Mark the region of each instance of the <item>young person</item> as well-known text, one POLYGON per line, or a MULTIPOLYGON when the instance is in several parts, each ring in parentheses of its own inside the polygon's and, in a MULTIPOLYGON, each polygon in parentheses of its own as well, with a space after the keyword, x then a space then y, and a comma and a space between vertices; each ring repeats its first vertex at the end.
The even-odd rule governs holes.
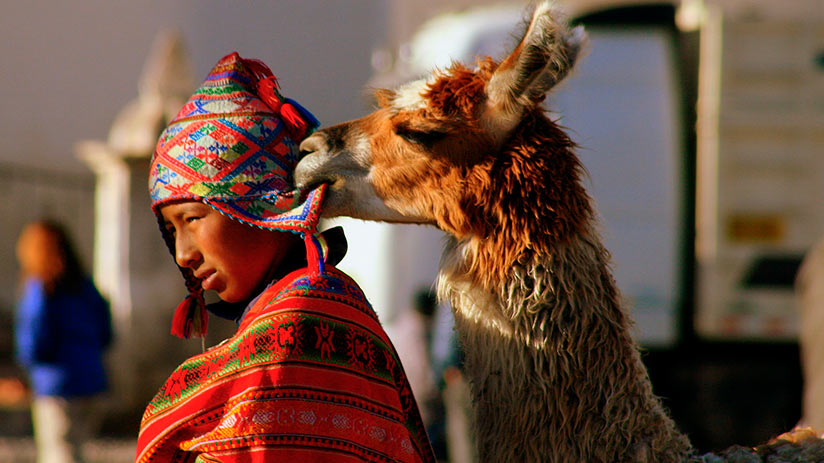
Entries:
POLYGON ((16 359, 25 368, 33 392, 32 417, 38 462, 57 463, 83 462, 82 444, 95 435, 102 413, 102 394, 108 388, 103 356, 112 340, 111 316, 108 305, 82 267, 69 236, 62 225, 52 220, 37 220, 24 227, 17 242, 17 255, 21 270, 22 293, 19 300, 15 329, 16 359))
POLYGON ((390 461, 434 462, 416 403, 398 357, 358 284, 334 267, 344 250, 333 231, 321 234, 316 231, 326 185, 307 192, 291 189, 291 175, 299 155, 296 144, 319 123, 293 100, 283 98, 268 67, 233 53, 220 60, 205 81, 161 135, 151 164, 149 187, 163 237, 182 272, 190 293, 173 317, 173 333, 183 337, 205 334, 207 321, 203 290, 215 290, 222 302, 207 308, 214 313, 238 321, 238 330, 230 339, 184 362, 172 374, 145 410, 137 445, 136 462, 390 461))

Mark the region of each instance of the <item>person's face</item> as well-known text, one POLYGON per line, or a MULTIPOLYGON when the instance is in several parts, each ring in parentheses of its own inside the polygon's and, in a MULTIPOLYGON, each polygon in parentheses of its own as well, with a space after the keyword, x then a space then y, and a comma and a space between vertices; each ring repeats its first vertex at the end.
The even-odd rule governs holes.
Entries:
POLYGON ((270 277, 296 238, 288 232, 270 231, 247 225, 226 217, 203 202, 193 200, 168 204, 160 208, 166 230, 173 234, 175 241, 175 261, 182 267, 191 269, 197 278, 201 279, 203 290, 214 290, 223 301, 230 302, 239 302, 250 298, 266 277, 270 277))
POLYGON ((34 223, 26 226, 19 237, 17 248, 17 254, 21 269, 26 275, 40 277, 44 282, 53 283, 65 270, 65 255, 60 246, 57 233, 40 223, 34 223))

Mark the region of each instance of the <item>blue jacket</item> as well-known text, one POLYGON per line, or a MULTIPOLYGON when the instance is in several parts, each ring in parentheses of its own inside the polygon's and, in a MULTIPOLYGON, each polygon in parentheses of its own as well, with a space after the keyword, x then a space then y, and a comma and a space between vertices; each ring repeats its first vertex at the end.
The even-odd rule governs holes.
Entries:
POLYGON ((25 284, 22 296, 19 300, 15 330, 16 353, 18 361, 26 368, 34 394, 65 397, 88 396, 102 392, 108 387, 103 362, 103 352, 111 342, 112 334, 109 307, 90 280, 86 280, 74 291, 57 291, 49 296, 39 279, 29 279, 25 284))

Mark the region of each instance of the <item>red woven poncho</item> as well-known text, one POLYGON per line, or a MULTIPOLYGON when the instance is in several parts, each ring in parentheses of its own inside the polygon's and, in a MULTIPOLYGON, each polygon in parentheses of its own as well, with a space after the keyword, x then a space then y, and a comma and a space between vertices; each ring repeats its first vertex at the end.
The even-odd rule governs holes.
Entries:
POLYGON ((359 287, 353 280, 330 265, 322 275, 312 275, 305 269, 295 271, 268 288, 246 314, 236 334, 224 343, 190 359, 177 368, 147 407, 142 421, 137 448, 136 462, 190 462, 199 461, 232 462, 434 462, 435 460, 407 380, 396 353, 359 287))

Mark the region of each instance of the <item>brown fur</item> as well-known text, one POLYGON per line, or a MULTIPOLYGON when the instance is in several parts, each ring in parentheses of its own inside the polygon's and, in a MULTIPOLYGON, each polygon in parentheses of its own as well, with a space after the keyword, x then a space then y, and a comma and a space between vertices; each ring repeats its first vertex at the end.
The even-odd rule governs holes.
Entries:
POLYGON ((371 134, 374 171, 374 185, 378 196, 408 203, 417 209, 426 211, 436 225, 458 237, 472 235, 477 244, 469 270, 484 277, 476 282, 489 289, 494 281, 501 281, 518 258, 526 252, 547 253, 547 242, 565 240, 580 229, 582 221, 591 215, 591 210, 580 180, 582 169, 572 150, 573 142, 538 109, 532 110, 512 135, 503 153, 490 152, 491 142, 480 127, 476 110, 483 97, 483 86, 496 66, 491 60, 486 60, 477 74, 457 65, 430 85, 425 95, 428 107, 411 114, 402 113, 388 117, 393 126, 404 125, 454 133, 447 142, 425 153, 409 152, 392 132, 379 124, 388 116, 380 112, 362 124, 363 133, 371 134))
POLYGON ((479 68, 477 72, 471 71, 459 63, 455 63, 447 73, 443 73, 430 85, 428 91, 423 95, 427 101, 427 109, 436 117, 452 121, 477 121, 476 107, 484 100, 484 89, 496 66, 492 59, 486 58, 478 62, 479 68))
POLYGON ((536 110, 527 115, 502 152, 495 157, 487 157, 472 167, 464 179, 462 209, 473 229, 474 253, 467 256, 469 272, 480 277, 477 282, 486 288, 492 288, 493 282, 505 280, 513 265, 520 259, 533 253, 545 256, 549 251, 549 243, 563 243, 579 231, 591 214, 588 198, 580 184, 581 166, 571 151, 572 141, 542 114, 536 110))

